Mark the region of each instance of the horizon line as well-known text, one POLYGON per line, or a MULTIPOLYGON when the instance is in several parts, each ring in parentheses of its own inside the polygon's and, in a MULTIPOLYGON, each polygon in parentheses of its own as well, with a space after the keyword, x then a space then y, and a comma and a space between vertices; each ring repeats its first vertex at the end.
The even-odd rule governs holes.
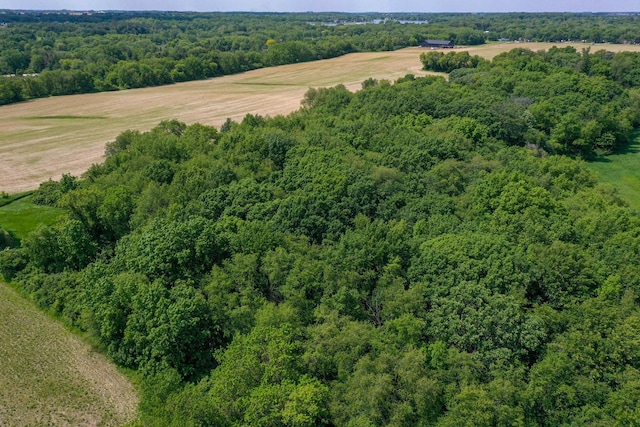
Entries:
POLYGON ((303 14, 307 13, 328 14, 334 13, 347 14, 391 14, 395 13, 416 14, 511 14, 515 13, 522 14, 640 14, 640 10, 634 11, 631 10, 627 11, 622 10, 618 11, 527 11, 520 10, 500 11, 404 11, 400 10, 396 11, 340 11, 336 10, 328 11, 285 11, 287 10, 277 11, 233 10, 226 11, 218 10, 200 11, 194 10, 154 9, 46 9, 21 9, 1 8, 0 13, 8 11, 15 12, 120 12, 161 12, 184 13, 280 13, 303 14))

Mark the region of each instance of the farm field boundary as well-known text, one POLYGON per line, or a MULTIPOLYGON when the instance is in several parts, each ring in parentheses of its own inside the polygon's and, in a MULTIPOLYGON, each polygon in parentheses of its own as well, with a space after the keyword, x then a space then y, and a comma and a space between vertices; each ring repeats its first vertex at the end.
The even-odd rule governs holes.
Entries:
MULTIPOLYGON (((58 180, 63 173, 79 175, 90 166, 103 160, 104 145, 127 129, 147 131, 163 120, 177 119, 188 124, 197 122, 218 127, 228 118, 238 121, 247 114, 267 116, 286 115, 298 109, 304 93, 311 87, 327 87, 343 84, 351 90, 358 90, 362 82, 368 78, 394 80, 407 74, 425 75, 418 56, 426 49, 414 47, 391 52, 355 53, 332 59, 261 69, 235 75, 158 87, 112 92, 47 98, 0 107, 0 191, 13 193, 35 189, 41 182, 50 178, 58 180)), ((543 51, 555 45, 562 47, 571 44, 534 43, 500 43, 456 49, 489 58, 517 47, 543 51)), ((590 46, 592 51, 604 49, 611 51, 633 50, 640 51, 640 45, 572 44, 577 49, 590 46)))
POLYGON ((77 336, 39 310, 27 299, 0 281, 0 343, 0 410, 0 426, 120 426, 135 419, 138 397, 131 383, 106 357, 95 351, 77 336))

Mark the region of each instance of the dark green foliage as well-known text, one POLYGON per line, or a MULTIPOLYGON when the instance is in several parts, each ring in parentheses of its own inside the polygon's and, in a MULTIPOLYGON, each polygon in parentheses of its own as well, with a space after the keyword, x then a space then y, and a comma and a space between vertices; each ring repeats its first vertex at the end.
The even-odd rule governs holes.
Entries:
POLYGON ((106 144, 105 155, 106 157, 110 157, 127 148, 132 142, 140 133, 136 131, 131 131, 129 130, 122 133, 116 137, 115 141, 106 144))
POLYGON ((313 48, 306 44, 300 41, 291 41, 289 42, 283 42, 270 45, 265 59, 267 64, 272 66, 295 63, 298 62, 306 62, 312 60, 317 59, 317 54, 313 48))
MULTIPOLYGON (((586 51, 580 56, 572 47, 562 48, 552 48, 544 53, 537 53, 521 48, 496 56, 492 62, 476 69, 460 69, 464 64, 452 66, 457 69, 451 73, 450 81, 457 85, 450 85, 445 92, 431 95, 434 99, 424 98, 426 112, 434 117, 447 116, 452 114, 473 117, 488 127, 489 135, 510 144, 540 146, 551 152, 582 156, 588 158, 614 151, 628 142, 631 129, 638 124, 632 105, 622 86, 605 76, 582 72, 585 58, 599 57, 586 51)), ((439 63, 450 57, 452 61, 464 52, 454 53, 430 52, 420 56, 427 68, 439 70, 439 63)))
POLYGON ((13 103, 21 101, 24 99, 22 95, 22 86, 21 81, 11 77, 0 76, 0 105, 13 103))
POLYGON ((581 159, 622 146, 637 122, 635 93, 596 69, 616 57, 559 48, 543 54, 517 49, 477 68, 452 73, 451 83, 440 77, 406 77, 392 82, 369 82, 355 94, 341 86, 309 90, 301 110, 286 117, 267 118, 249 114, 239 123, 228 121, 221 130, 167 120, 147 133, 125 132, 108 146, 104 165, 93 167, 83 179, 44 183, 40 192, 67 212, 56 225, 38 227, 16 248, 0 252, 0 271, 38 301, 96 338, 110 357, 144 377, 140 425, 255 426, 462 425, 635 425, 638 416, 640 255, 640 218, 611 187, 600 185, 581 159))
POLYGON ((97 211, 98 218, 104 227, 104 235, 110 240, 114 241, 127 234, 130 230, 130 226, 129 221, 134 209, 133 198, 131 191, 125 186, 121 185, 107 189, 105 196, 97 211))
POLYGON ((5 281, 12 281, 16 274, 24 269, 28 264, 29 258, 23 249, 16 249, 8 250, 6 246, 0 251, 0 273, 5 281))
POLYGON ((39 267, 48 272, 60 272, 67 269, 78 270, 84 267, 92 261, 97 253, 97 244, 92 240, 81 222, 74 219, 69 219, 53 226, 41 225, 22 240, 22 244, 27 255, 35 266, 39 267))
POLYGON ((295 139, 291 138, 286 132, 277 132, 273 131, 264 135, 268 148, 268 153, 267 157, 273 162, 276 168, 282 169, 285 163, 287 153, 296 143, 295 139))
POLYGON ((169 184, 172 180, 175 173, 173 163, 167 160, 163 159, 159 159, 153 161, 146 166, 144 173, 145 176, 151 180, 163 184, 169 184))
POLYGON ((477 55, 471 56, 467 51, 444 53, 440 51, 431 51, 433 52, 423 53, 420 55, 420 59, 423 64, 423 68, 430 71, 443 72, 449 73, 457 69, 472 68, 476 68, 488 62, 477 55))
POLYGON ((176 279, 197 278, 210 269, 216 261, 222 259, 224 249, 218 240, 214 225, 203 218, 194 217, 183 222, 172 222, 162 219, 156 219, 134 234, 129 235, 121 239, 116 249, 116 255, 126 266, 129 270, 144 274, 152 280, 163 278, 173 283, 176 279))
POLYGON ((122 341, 124 351, 136 367, 145 372, 153 373, 165 368, 175 368, 182 378, 190 379, 197 378, 213 366, 212 351, 220 345, 217 326, 213 323, 205 300, 201 292, 183 284, 177 285, 169 290, 156 282, 137 289, 131 301, 131 311, 127 318, 122 341))
POLYGON ((43 205, 55 206, 62 196, 78 187, 78 182, 77 178, 69 174, 63 174, 60 181, 49 180, 41 183, 37 191, 33 194, 32 199, 33 203, 43 205))
POLYGON ((0 250, 11 247, 16 246, 17 243, 15 238, 8 232, 0 227, 0 250))

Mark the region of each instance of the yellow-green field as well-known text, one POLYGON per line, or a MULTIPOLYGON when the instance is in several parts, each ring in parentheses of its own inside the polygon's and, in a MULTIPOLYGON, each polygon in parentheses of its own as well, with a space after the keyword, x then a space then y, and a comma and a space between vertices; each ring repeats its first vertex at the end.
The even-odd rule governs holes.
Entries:
POLYGON ((0 282, 0 373, 0 426, 120 426, 135 419, 138 397, 131 383, 108 360, 66 329, 60 323, 53 321, 31 303, 5 284, 0 282))
MULTIPOLYGON (((189 124, 198 122, 219 127, 227 118, 239 120, 248 113, 269 116, 289 113, 299 108, 300 101, 308 88, 334 86, 340 82, 352 90, 359 89, 362 81, 369 78, 394 80, 407 74, 424 75, 418 55, 426 50, 415 47, 392 52, 358 53, 327 60, 262 69, 230 76, 166 86, 125 91, 49 98, 0 107, 0 191, 13 193, 37 188, 39 183, 50 178, 57 179, 64 173, 79 175, 92 164, 101 162, 105 144, 127 129, 148 130, 163 120, 177 119, 189 124)), ((466 48, 470 53, 489 58, 518 46, 536 50, 547 49, 554 45, 549 43, 502 43, 466 48)), ((593 51, 603 49, 612 51, 629 50, 640 50, 640 46, 620 45, 586 45, 576 44, 576 49, 591 46, 593 51)))

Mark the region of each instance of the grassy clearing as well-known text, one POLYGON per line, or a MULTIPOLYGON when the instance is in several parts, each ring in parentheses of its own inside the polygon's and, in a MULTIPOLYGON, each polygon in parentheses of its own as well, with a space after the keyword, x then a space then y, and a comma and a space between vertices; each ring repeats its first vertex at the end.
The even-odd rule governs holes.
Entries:
POLYGON ((63 210, 47 206, 36 205, 31 202, 31 197, 25 197, 17 200, 12 203, 0 207, 0 227, 9 232, 20 240, 41 223, 49 224, 53 224, 63 210))
POLYGON ((30 191, 28 192, 13 194, 9 194, 5 192, 1 193, 0 196, 0 207, 7 205, 32 194, 33 192, 30 191))
MULTIPOLYGON (((285 115, 299 108, 301 99, 309 87, 325 87, 343 84, 351 90, 358 90, 367 78, 394 80, 407 74, 425 75, 418 57, 425 49, 414 47, 392 52, 356 53, 337 58, 262 69, 208 80, 183 83, 160 87, 113 92, 47 98, 0 107, 0 191, 11 193, 35 189, 40 182, 51 178, 57 180, 64 173, 79 175, 92 164, 102 162, 105 144, 127 129, 146 131, 164 120, 177 119, 189 124, 197 122, 218 127, 228 118, 239 121, 248 113, 266 116, 285 115)), ((539 50, 549 49, 554 43, 494 43, 485 45, 459 49, 488 58, 517 47, 539 50)), ((640 50, 640 46, 627 45, 575 44, 577 49, 590 46, 592 51, 603 49, 611 51, 640 50)))
POLYGON ((4 283, 0 283, 0 390, 0 426, 120 426, 132 420, 135 416, 138 398, 132 385, 107 359, 38 309, 28 300, 18 294, 4 283))
POLYGON ((635 138, 626 148, 623 152, 616 154, 604 157, 593 162, 588 163, 590 168, 597 172, 600 181, 614 186, 618 189, 621 196, 635 209, 640 212, 640 132, 637 132, 635 138))

